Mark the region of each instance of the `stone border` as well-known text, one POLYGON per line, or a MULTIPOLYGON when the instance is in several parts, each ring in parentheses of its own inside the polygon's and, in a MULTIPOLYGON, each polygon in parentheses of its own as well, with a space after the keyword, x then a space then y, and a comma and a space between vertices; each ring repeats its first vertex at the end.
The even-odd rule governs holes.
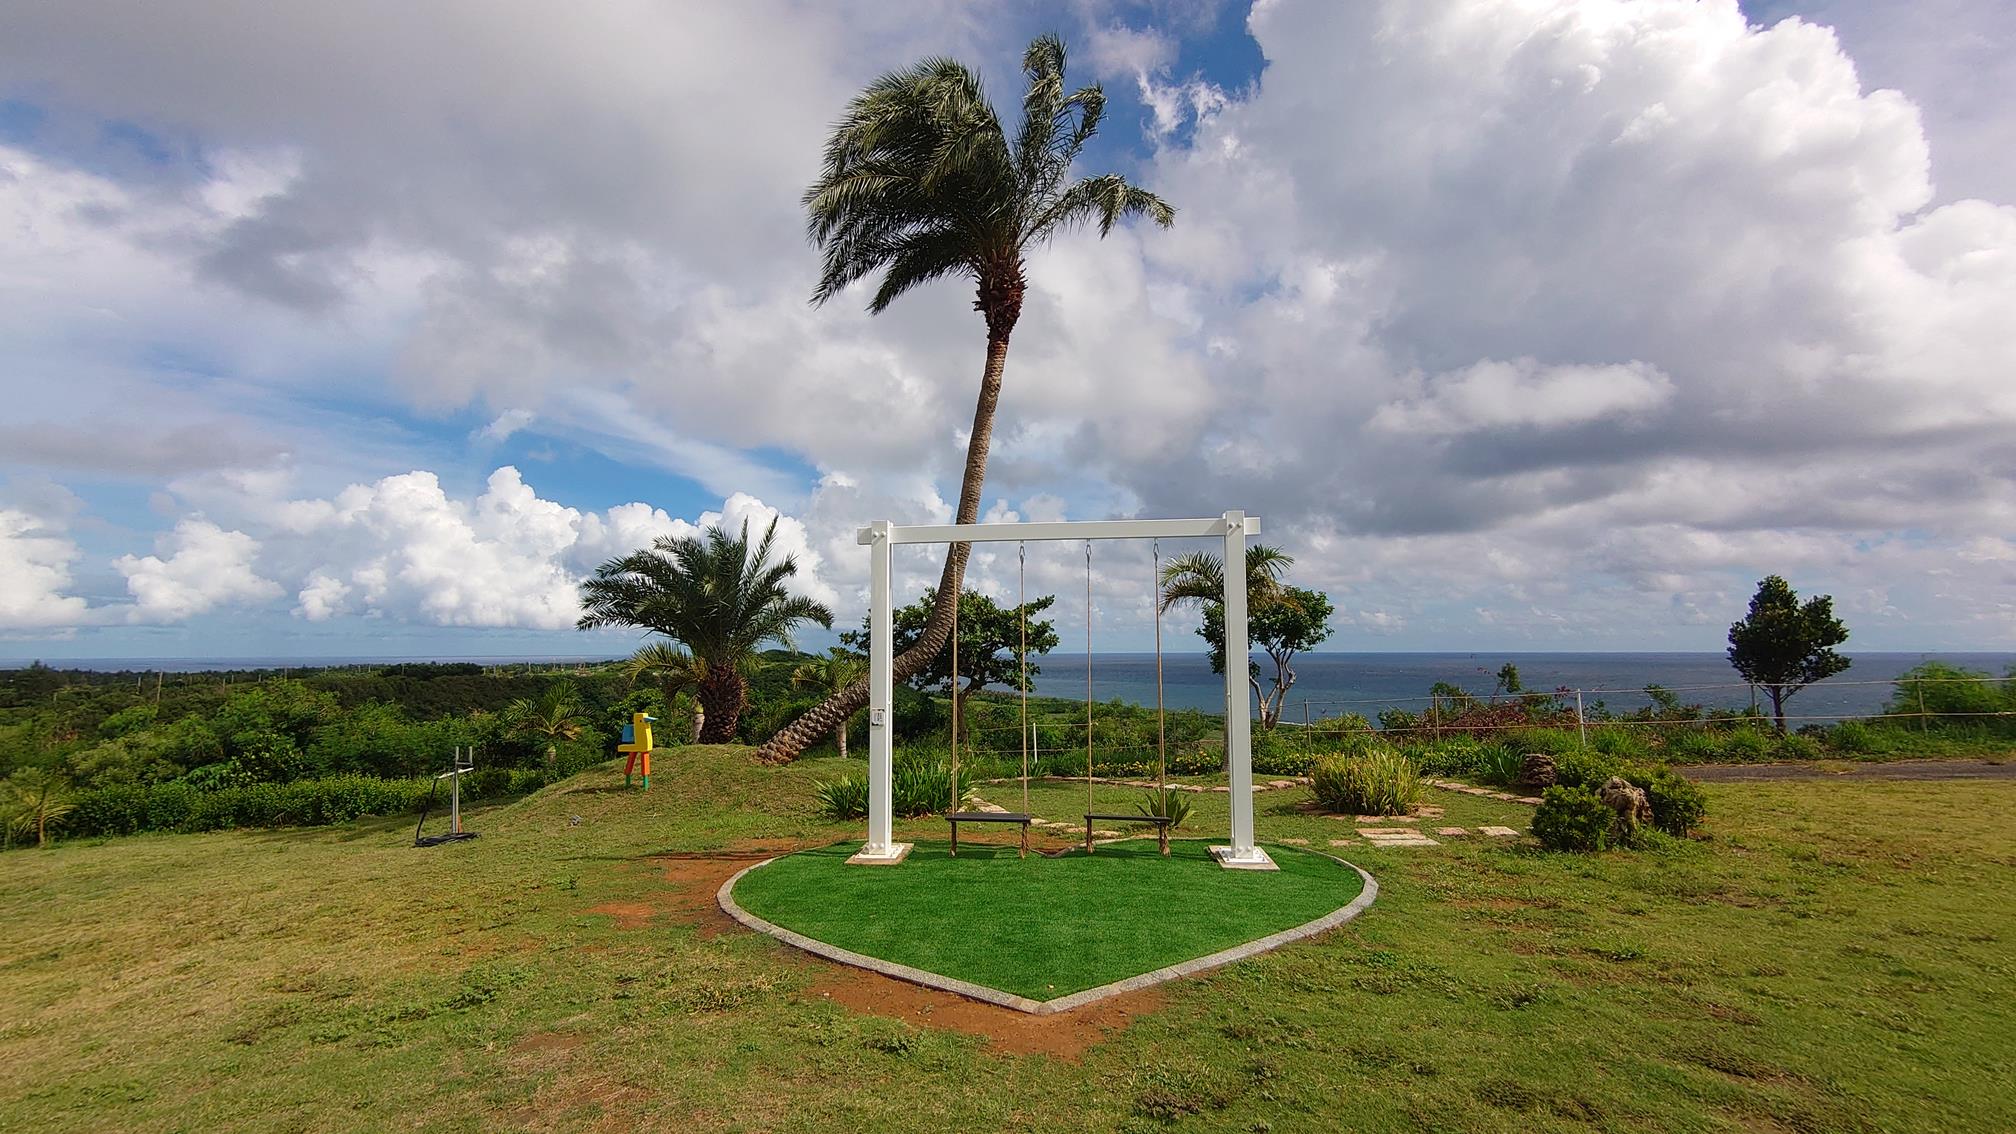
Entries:
POLYGON ((750 865, 727 879, 716 893, 721 910, 746 927, 774 937, 798 949, 835 961, 929 988, 933 988, 1034 1015, 1049 1015, 1064 1012, 1104 999, 1206 971, 1276 949, 1281 946, 1337 927, 1360 915, 1377 897, 1378 885, 1369 873, 1342 858, 1302 846, 1293 849, 1326 858, 1352 869, 1360 876, 1363 889, 1350 903, 1322 917, 1228 949, 1048 1001, 1039 1001, 969 982, 858 953, 796 933, 749 913, 733 900, 732 889, 744 875, 778 860, 773 858, 750 865))

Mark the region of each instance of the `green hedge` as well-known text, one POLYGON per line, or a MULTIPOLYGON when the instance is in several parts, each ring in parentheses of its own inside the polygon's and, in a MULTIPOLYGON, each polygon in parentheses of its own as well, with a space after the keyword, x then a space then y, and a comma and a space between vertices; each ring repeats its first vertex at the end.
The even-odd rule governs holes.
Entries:
MULTIPOLYGON (((82 793, 64 825, 65 836, 125 835, 146 831, 192 832, 234 828, 309 826, 346 822, 364 817, 415 813, 425 802, 433 782, 427 778, 386 779, 357 775, 343 775, 278 784, 256 784, 206 792, 188 784, 116 785, 82 793)), ((465 800, 491 799, 524 794, 543 786, 546 777, 540 769, 484 768, 465 777, 461 792, 465 800)), ((446 807, 445 787, 436 798, 436 807, 446 807)))

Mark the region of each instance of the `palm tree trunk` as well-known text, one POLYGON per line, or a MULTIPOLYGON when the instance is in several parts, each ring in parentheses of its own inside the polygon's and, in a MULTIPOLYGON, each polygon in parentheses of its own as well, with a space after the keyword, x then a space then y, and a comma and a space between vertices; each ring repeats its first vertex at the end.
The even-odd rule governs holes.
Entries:
POLYGON ((733 666, 712 667, 696 689, 696 698, 704 714, 704 723, 697 742, 705 744, 725 744, 733 742, 740 716, 747 700, 747 682, 733 666))
MULTIPOLYGON (((955 522, 963 525, 977 522, 992 433, 1009 344, 1008 329, 990 333, 985 366, 970 437, 955 522)), ((928 667, 946 645, 970 552, 970 543, 951 543, 933 606, 917 642, 893 660, 892 681, 901 683, 928 667)), ((758 759, 766 763, 785 763, 797 757, 812 742, 846 721, 848 717, 866 705, 869 693, 867 676, 863 676, 821 703, 767 741, 758 752, 758 759)))
POLYGON ((848 752, 847 722, 844 720, 835 730, 838 754, 843 759, 847 758, 848 752))

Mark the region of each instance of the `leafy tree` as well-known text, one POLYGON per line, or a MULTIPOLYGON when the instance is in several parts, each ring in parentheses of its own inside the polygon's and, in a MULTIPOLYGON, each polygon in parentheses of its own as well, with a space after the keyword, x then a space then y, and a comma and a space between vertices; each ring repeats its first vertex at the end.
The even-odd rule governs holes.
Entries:
MULTIPOLYGON (((868 668, 868 659, 846 649, 835 647, 823 657, 800 664, 792 671, 791 680, 794 688, 815 689, 828 694, 843 689, 866 673, 868 668)), ((847 755, 847 730, 850 719, 845 718, 833 729, 838 754, 844 759, 847 755)))
POLYGON ((46 846, 50 829, 58 825, 75 810, 75 803, 67 781, 45 769, 31 768, 18 771, 1 785, 5 789, 0 799, 10 835, 33 833, 38 846, 46 846))
MULTIPOLYGON (((1291 664, 1297 653, 1313 648, 1331 635, 1328 621, 1334 609, 1326 593, 1286 585, 1277 596, 1249 609, 1248 628, 1249 644, 1264 651, 1275 665, 1271 685, 1263 691, 1258 663, 1249 662, 1249 681, 1258 704, 1263 728, 1276 728, 1284 709, 1286 695, 1298 678, 1291 664)), ((1198 634, 1209 642, 1213 672, 1224 673, 1224 628, 1222 603, 1205 607, 1198 634)))
POLYGON ((1517 666, 1509 661, 1502 665, 1496 675, 1493 692, 1494 697, 1501 693, 1515 695, 1523 692, 1523 687, 1517 666))
POLYGON ((578 738, 587 720, 578 689, 570 680, 551 681, 537 698, 521 698, 513 701, 503 713, 507 729, 512 734, 539 738, 546 743, 545 760, 549 768, 558 765, 558 743, 578 738))
POLYGON ((1850 636, 1843 622, 1833 615, 1831 596, 1815 596, 1803 604, 1785 579, 1772 574, 1760 582, 1745 619, 1730 626, 1727 657, 1745 681, 1764 688, 1770 699, 1778 733, 1785 734, 1784 701, 1808 685, 1848 669, 1851 661, 1833 650, 1850 636))
MULTIPOLYGON (((659 642, 646 644, 619 666, 633 685, 639 681, 649 681, 658 685, 662 693, 666 712, 671 714, 677 696, 681 693, 696 693, 707 677, 706 664, 694 655, 671 644, 659 642)), ((689 742, 698 743, 704 727, 705 711, 696 701, 689 742)))
MULTIPOLYGON (((1280 581, 1294 559, 1275 547, 1255 545, 1246 550, 1248 645, 1265 651, 1276 667, 1271 689, 1262 690, 1257 663, 1248 662, 1248 678, 1260 710, 1262 727, 1270 730, 1278 724, 1287 693, 1297 679, 1291 664, 1296 654, 1315 647, 1330 636, 1328 622, 1334 607, 1324 593, 1290 586, 1280 581)), ((1209 645, 1213 672, 1225 673, 1223 598, 1224 570, 1222 557, 1201 551, 1177 557, 1163 568, 1161 606, 1165 611, 1182 602, 1195 602, 1202 608, 1203 620, 1197 632, 1209 645)))
MULTIPOLYGON (((986 353, 955 518, 962 525, 976 522, 1010 338, 1020 316, 1026 285, 1024 253, 1064 229, 1095 222, 1102 236, 1124 217, 1143 216, 1165 227, 1174 221, 1171 205, 1113 173, 1073 180, 1072 165, 1101 122, 1105 99, 1097 84, 1066 93, 1064 44, 1047 34, 1030 43, 1022 63, 1027 82, 1019 130, 1011 141, 973 70, 952 59, 932 58, 877 78, 847 105, 827 144, 823 170, 805 195, 810 237, 822 250, 822 272, 812 302, 823 305, 857 281, 882 273, 868 310, 878 314, 908 290, 947 276, 970 279, 987 329, 986 353)), ((949 550, 925 631, 894 661, 894 677, 901 682, 932 665, 952 632, 953 597, 962 593, 970 544, 953 543, 949 550)), ((866 703, 868 691, 864 678, 835 694, 772 738, 764 747, 765 760, 787 761, 866 703)))
POLYGON ((794 556, 772 563, 776 526, 774 518, 759 541, 752 547, 746 520, 736 537, 712 525, 700 536, 660 538, 653 546, 606 562, 582 586, 584 612, 576 624, 582 629, 621 625, 638 627, 683 644, 706 669, 695 691, 706 717, 698 740, 704 743, 731 743, 748 697, 747 671, 758 663, 758 648, 771 641, 788 646, 792 632, 807 620, 831 628, 833 615, 822 603, 786 592, 783 584, 798 572, 794 556))
MULTIPOLYGON (((964 681, 957 694, 961 700, 989 685, 1023 690, 1023 668, 1019 654, 1023 641, 1023 618, 1027 619, 1028 676, 1030 689, 1041 668, 1033 659, 1056 649, 1060 640, 1051 620, 1034 617, 1054 605, 1055 595, 1043 596, 1018 607, 1001 607, 989 596, 970 590, 961 595, 958 614, 958 670, 964 681)), ((913 648, 926 634, 930 615, 937 605, 935 588, 928 588, 920 599, 892 612, 893 650, 900 653, 913 648)), ((907 678, 911 687, 951 693, 951 649, 945 648, 923 669, 907 678)), ((842 641, 864 653, 870 645, 866 618, 861 630, 842 632, 842 641)))

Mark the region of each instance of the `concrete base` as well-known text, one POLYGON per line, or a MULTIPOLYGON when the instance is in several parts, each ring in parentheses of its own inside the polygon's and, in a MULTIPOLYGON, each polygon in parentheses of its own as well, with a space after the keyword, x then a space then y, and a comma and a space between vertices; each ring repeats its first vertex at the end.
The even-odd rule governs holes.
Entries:
POLYGON ((1209 851, 1223 869, 1274 871, 1279 869, 1278 865, 1262 850, 1256 846, 1247 856, 1235 857, 1230 846, 1211 846, 1209 851))
POLYGON ((885 866, 898 864, 905 860, 912 849, 913 844, 905 843, 894 843, 889 846, 885 853, 872 854, 865 848, 845 861, 851 865, 880 865, 885 866))

